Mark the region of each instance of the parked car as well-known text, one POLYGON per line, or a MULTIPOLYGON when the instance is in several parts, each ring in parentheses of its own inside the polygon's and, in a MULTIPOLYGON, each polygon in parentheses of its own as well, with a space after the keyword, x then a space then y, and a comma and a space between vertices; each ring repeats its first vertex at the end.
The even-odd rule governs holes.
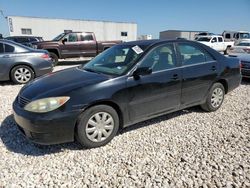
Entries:
POLYGON ((240 85, 241 79, 239 59, 229 58, 202 44, 193 41, 183 40, 162 41, 156 40, 129 42, 117 45, 105 51, 84 65, 47 75, 25 86, 18 95, 13 104, 14 118, 21 131, 34 142, 42 144, 53 144, 73 141, 76 137, 80 143, 87 148, 98 147, 107 144, 115 136, 119 129, 148 119, 200 104, 205 111, 216 111, 222 104, 225 95, 240 85))
POLYGON ((33 43, 35 42, 39 42, 43 41, 43 38, 42 37, 32 36, 8 36, 10 37, 6 37, 5 39, 14 41, 15 42, 22 44, 26 46, 33 47, 33 43))
POLYGON ((54 64, 55 66, 58 62, 58 59, 61 58, 66 59, 64 58, 83 57, 93 57, 112 46, 122 42, 123 41, 102 41, 98 42, 96 39, 95 34, 91 32, 66 32, 68 33, 63 33, 54 38, 52 41, 45 41, 36 43, 35 47, 39 49, 43 49, 48 50, 54 64))
POLYGON ((199 37, 197 40, 197 41, 206 45, 214 49, 219 52, 224 52, 224 54, 228 54, 229 49, 234 45, 234 42, 225 42, 223 37, 218 35, 211 35, 213 36, 209 36, 199 37))
POLYGON ((231 55, 238 54, 242 54, 249 53, 250 55, 250 41, 244 41, 246 42, 241 42, 238 44, 230 48, 229 53, 231 55))
POLYGON ((0 81, 12 80, 15 83, 20 84, 24 84, 28 82, 34 78, 41 76, 52 71, 52 62, 47 51, 43 50, 36 50, 20 44, 8 40, 0 39, 0 81))
POLYGON ((224 31, 222 34, 223 38, 224 36, 225 41, 233 41, 235 45, 239 44, 241 42, 246 41, 250 41, 250 33, 247 31, 224 31))

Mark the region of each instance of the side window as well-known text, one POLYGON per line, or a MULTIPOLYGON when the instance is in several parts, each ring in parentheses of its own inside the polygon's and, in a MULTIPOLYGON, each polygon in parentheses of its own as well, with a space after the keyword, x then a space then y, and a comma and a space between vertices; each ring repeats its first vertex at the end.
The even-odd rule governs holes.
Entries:
POLYGON ((215 37, 213 37, 211 42, 217 42, 217 38, 215 37))
POLYGON ((5 45, 5 53, 10 53, 14 52, 15 48, 13 46, 6 44, 5 45))
POLYGON ((223 41, 222 37, 218 37, 218 42, 223 42, 223 41))
POLYGON ((0 43, 0 53, 4 53, 3 43, 0 43))
POLYGON ((204 52, 197 47, 194 46, 189 44, 178 44, 179 52, 180 52, 182 65, 191 65, 200 63, 208 61, 212 61, 214 60, 212 56, 208 53, 204 52))
POLYGON ((83 41, 93 41, 94 40, 92 34, 81 34, 80 36, 80 40, 83 41))
POLYGON ((67 39, 67 42, 77 42, 78 41, 77 34, 78 33, 71 33, 67 35, 63 38, 67 39))
POLYGON ((140 66, 143 67, 151 67, 153 72, 164 70, 176 67, 176 61, 175 56, 174 49, 172 44, 164 44, 166 45, 162 45, 155 48, 147 55, 140 66))

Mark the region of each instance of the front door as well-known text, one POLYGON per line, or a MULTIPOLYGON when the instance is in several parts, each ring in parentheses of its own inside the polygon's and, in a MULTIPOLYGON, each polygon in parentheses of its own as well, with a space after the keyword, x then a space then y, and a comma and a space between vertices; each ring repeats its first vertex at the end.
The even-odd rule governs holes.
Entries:
POLYGON ((65 35, 64 39, 63 37, 64 42, 62 41, 62 44, 60 44, 61 52, 63 58, 79 57, 80 55, 80 41, 79 41, 77 33, 70 33, 66 35, 65 35))
POLYGON ((166 44, 156 47, 149 52, 147 56, 146 55, 138 66, 141 67, 151 67, 152 73, 148 75, 142 76, 138 79, 131 77, 128 78, 127 83, 129 98, 128 104, 129 114, 131 122, 135 122, 139 120, 146 119, 159 114, 179 108, 181 92, 181 71, 177 64, 176 57, 173 44, 166 43, 166 44))
POLYGON ((206 94, 207 94, 209 89, 212 84, 216 79, 218 71, 218 64, 214 58, 207 52, 199 47, 195 45, 183 42, 179 43, 177 48, 179 53, 182 65, 181 69, 182 71, 182 86, 181 103, 182 107, 191 106, 196 104, 200 104, 205 98, 206 94))

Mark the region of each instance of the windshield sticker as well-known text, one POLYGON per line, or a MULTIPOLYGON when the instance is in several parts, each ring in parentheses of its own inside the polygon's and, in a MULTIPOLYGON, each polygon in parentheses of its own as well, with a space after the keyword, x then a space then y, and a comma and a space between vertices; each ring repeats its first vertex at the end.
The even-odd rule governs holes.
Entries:
POLYGON ((136 45, 137 46, 132 47, 132 48, 136 54, 140 54, 144 52, 143 51, 140 47, 136 45))

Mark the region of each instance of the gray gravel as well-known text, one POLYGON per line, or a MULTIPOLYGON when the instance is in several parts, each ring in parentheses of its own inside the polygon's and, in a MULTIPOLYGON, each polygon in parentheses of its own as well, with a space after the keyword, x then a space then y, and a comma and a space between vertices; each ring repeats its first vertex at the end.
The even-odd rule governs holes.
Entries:
MULTIPOLYGON (((54 186, 71 187, 201 187, 250 187, 250 87, 250 80, 244 82, 240 87, 226 96, 223 106, 217 112, 205 113, 197 107, 191 108, 147 121, 125 129, 107 145, 103 147, 89 150, 82 150, 77 143, 73 143, 50 146, 39 146, 30 142, 22 136, 16 127, 13 119, 11 105, 15 97, 22 86, 18 85, 13 85, 8 82, 0 83, 0 168, 0 186, 13 187, 50 187, 54 186)), ((60 66, 56 69, 66 68, 64 66, 60 66)))

